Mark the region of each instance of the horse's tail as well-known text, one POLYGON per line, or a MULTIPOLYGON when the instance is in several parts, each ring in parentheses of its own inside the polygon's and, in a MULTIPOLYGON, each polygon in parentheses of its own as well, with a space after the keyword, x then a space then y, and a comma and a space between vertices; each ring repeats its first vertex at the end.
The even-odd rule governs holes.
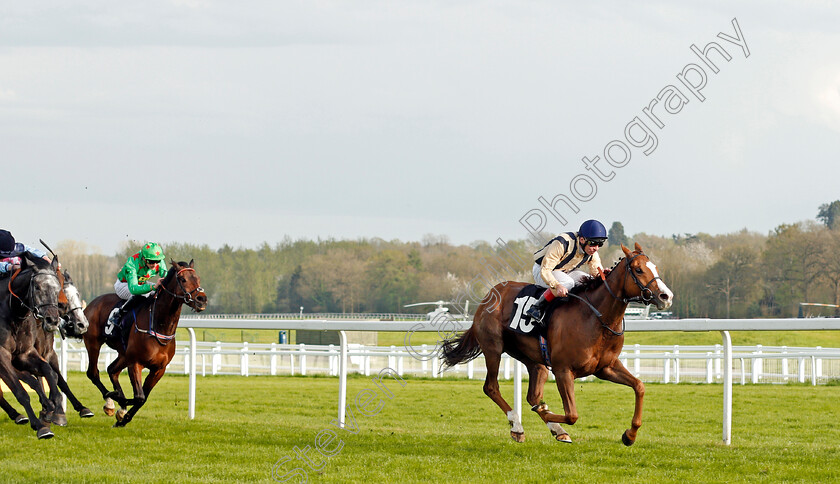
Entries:
POLYGON ((458 364, 467 362, 472 360, 479 356, 482 352, 475 334, 475 324, 459 336, 446 339, 441 343, 441 353, 444 360, 444 364, 441 371, 453 367, 458 364))

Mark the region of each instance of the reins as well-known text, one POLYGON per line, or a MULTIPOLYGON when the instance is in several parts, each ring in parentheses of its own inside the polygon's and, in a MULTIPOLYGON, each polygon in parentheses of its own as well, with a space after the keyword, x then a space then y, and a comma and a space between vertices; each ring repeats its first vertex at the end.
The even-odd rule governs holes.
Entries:
POLYGON ((134 326, 136 332, 149 334, 150 337, 154 337, 161 346, 165 346, 176 337, 176 333, 169 335, 161 334, 154 330, 155 313, 156 303, 161 289, 174 298, 188 304, 188 303, 194 301, 193 293, 204 291, 200 286, 189 292, 186 290, 178 277, 182 272, 189 271, 196 271, 192 268, 182 268, 173 276, 177 282, 179 287, 184 294, 179 295, 169 290, 162 284, 159 286, 159 290, 155 292, 150 309, 149 322, 149 329, 145 330, 138 328, 136 318, 134 326))
MULTIPOLYGON (((22 268, 18 268, 11 276, 8 283, 8 288, 10 295, 10 305, 12 297, 18 299, 23 307, 33 314, 35 318, 43 322, 44 317, 41 313, 40 309, 46 307, 55 307, 58 309, 58 303, 49 303, 38 305, 32 305, 35 307, 30 307, 26 302, 27 300, 32 301, 33 284, 32 283, 35 277, 40 276, 46 276, 47 274, 32 273, 27 290, 26 299, 22 298, 14 292, 12 285, 17 276, 22 272, 22 268)), ((58 276, 54 274, 48 274, 54 277, 55 277, 58 282, 58 276)), ((59 282, 59 286, 61 286, 60 281, 59 282)))

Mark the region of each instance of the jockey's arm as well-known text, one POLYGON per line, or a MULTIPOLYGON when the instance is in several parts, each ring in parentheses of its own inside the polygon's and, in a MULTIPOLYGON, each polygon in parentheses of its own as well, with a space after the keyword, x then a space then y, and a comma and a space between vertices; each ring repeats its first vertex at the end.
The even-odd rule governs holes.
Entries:
POLYGON ((563 297, 566 295, 566 290, 556 279, 552 273, 554 269, 563 259, 566 255, 566 248, 558 241, 554 241, 548 248, 543 258, 541 266, 540 274, 543 280, 551 289, 554 296, 563 297))

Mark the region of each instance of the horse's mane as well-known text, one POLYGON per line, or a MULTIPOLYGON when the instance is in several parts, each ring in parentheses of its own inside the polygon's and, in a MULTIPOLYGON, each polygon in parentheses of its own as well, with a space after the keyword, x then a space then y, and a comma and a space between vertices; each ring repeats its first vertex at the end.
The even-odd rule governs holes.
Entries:
POLYGON ((33 265, 41 269, 49 268, 51 263, 47 261, 40 257, 36 256, 30 252, 26 251, 19 256, 26 259, 28 264, 33 265))
MULTIPOLYGON (((170 268, 167 273, 161 284, 163 286, 167 285, 174 278, 178 271, 173 268, 170 268)), ((183 261, 175 262, 173 261, 177 267, 184 268, 189 268, 189 263, 183 261)))
MULTIPOLYGON (((577 285, 571 290, 571 294, 579 294, 586 291, 591 289, 595 289, 601 286, 605 282, 599 277, 591 276, 587 276, 577 285)), ((625 258, 621 257, 615 263, 610 270, 614 270, 623 260, 625 258)))

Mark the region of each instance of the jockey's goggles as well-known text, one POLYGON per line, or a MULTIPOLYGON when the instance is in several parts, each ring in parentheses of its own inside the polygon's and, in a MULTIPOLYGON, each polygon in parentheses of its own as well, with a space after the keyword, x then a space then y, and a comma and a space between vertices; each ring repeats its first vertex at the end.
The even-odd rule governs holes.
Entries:
POLYGON ((605 239, 587 239, 586 242, 587 245, 592 246, 600 247, 604 245, 605 241, 605 239))

